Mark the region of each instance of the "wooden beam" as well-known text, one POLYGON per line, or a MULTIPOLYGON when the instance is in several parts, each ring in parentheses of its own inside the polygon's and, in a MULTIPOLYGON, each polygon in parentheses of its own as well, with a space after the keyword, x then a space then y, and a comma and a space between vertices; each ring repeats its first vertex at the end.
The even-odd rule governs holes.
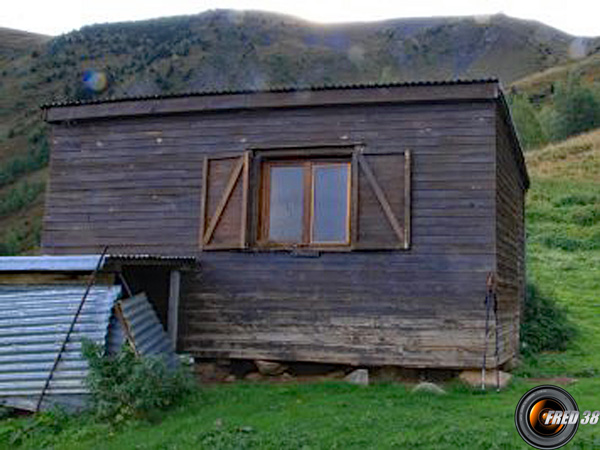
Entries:
POLYGON ((238 180, 244 164, 244 158, 240 157, 233 169, 229 179, 222 197, 221 198, 213 216, 210 221, 209 225, 204 235, 203 241, 205 246, 208 244, 221 217, 238 180))
POLYGON ((243 156, 242 195, 242 207, 240 231, 240 248, 246 248, 248 240, 247 241, 248 221, 248 212, 249 190, 249 180, 250 158, 250 151, 246 151, 243 156))
POLYGON ((205 157, 203 161, 202 184, 200 211, 199 241, 200 250, 202 250, 204 246, 204 233, 206 225, 207 215, 207 205, 208 183, 208 157, 205 157))
POLYGON ((386 197, 384 192, 379 185, 370 167, 362 154, 358 152, 357 157, 360 165, 377 199, 400 242, 404 242, 404 232, 393 212, 393 211, 386 197))
POLYGON ((181 273, 177 270, 173 270, 170 272, 169 287, 168 312, 167 318, 168 324, 168 334, 173 345, 173 350, 177 351, 178 327, 179 306, 180 294, 180 289, 181 273))
POLYGON ((411 155, 410 150, 406 150, 404 154, 405 158, 404 165, 404 249, 410 249, 411 217, 411 155))
POLYGON ((362 146, 358 146, 352 155, 351 170, 351 220, 350 224, 351 230, 351 234, 350 238, 351 246, 353 247, 357 244, 359 237, 359 188, 358 184, 359 182, 358 153, 362 150, 362 146))

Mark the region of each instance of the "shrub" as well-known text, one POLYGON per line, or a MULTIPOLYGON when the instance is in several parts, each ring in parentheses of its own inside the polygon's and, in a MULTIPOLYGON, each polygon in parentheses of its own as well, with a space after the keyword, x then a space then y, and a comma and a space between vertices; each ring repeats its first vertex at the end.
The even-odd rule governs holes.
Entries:
POLYGON ((89 365, 89 373, 86 381, 92 395, 92 411, 101 419, 118 423, 130 419, 149 419, 154 412, 167 409, 177 404, 194 389, 194 382, 187 368, 170 369, 162 358, 145 356, 139 358, 129 346, 125 345, 116 355, 106 355, 103 347, 88 340, 83 343, 83 353, 89 365))
POLYGON ((514 96, 509 99, 511 113, 515 122, 520 140, 525 150, 544 146, 548 141, 537 115, 536 110, 526 97, 520 96, 514 96))
POLYGON ((559 118, 556 124, 559 139, 564 139, 572 135, 577 134, 593 129, 600 125, 600 104, 591 88, 582 85, 579 79, 573 78, 565 82, 558 85, 554 97, 554 105, 559 118))
POLYGON ((69 417, 64 410, 58 408, 54 408, 47 411, 43 411, 30 416, 26 418, 6 418, 5 426, 0 429, 0 442, 4 442, 13 446, 20 446, 28 440, 34 438, 40 439, 40 444, 44 445, 44 448, 49 448, 53 436, 57 435, 67 428, 69 423, 69 417))
POLYGON ((0 217, 7 215, 20 210, 33 203, 44 190, 45 186, 45 182, 32 182, 34 183, 24 182, 11 189, 8 193, 0 198, 0 217))
POLYGON ((521 351, 524 355, 529 356, 545 351, 565 351, 570 340, 576 335, 576 330, 568 319, 566 311, 548 297, 544 296, 534 284, 528 283, 520 331, 521 351))
POLYGON ((38 129, 31 134, 28 138, 28 150, 26 154, 17 156, 0 166, 0 187, 12 183, 18 178, 23 175, 40 169, 44 167, 48 164, 49 154, 49 146, 44 129, 38 129))

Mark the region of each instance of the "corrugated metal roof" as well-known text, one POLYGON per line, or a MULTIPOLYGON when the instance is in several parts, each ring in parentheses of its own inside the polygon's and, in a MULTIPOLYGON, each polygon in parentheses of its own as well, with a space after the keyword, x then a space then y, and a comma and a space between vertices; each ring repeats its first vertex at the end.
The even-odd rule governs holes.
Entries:
MULTIPOLYGON (((34 409, 61 345, 69 329, 71 322, 85 292, 87 286, 35 285, 21 286, 0 286, 0 402, 23 409, 34 409)), ((119 286, 96 285, 91 288, 75 327, 47 390, 43 408, 63 397, 81 396, 87 392, 84 381, 87 374, 87 364, 81 353, 81 342, 84 337, 105 345, 112 308, 121 291, 119 286)))
POLYGON ((191 256, 174 256, 162 255, 140 254, 109 254, 107 257, 107 264, 112 263, 136 264, 138 263, 162 265, 177 265, 198 264, 198 258, 191 256))
POLYGON ((101 255, 77 255, 73 256, 28 256, 0 257, 0 272, 17 272, 40 271, 49 271, 53 272, 62 271, 77 271, 90 272, 95 269, 99 261, 101 255))
MULTIPOLYGON (((51 256, 28 256, 0 257, 0 272, 92 272, 96 267, 101 255, 87 255, 51 256)), ((138 263, 164 265, 162 264, 194 264, 197 260, 193 257, 167 256, 143 254, 110 254, 105 257, 100 266, 102 268, 111 263, 129 263, 134 264, 138 263)))
POLYGON ((306 85, 282 86, 265 89, 209 89, 179 93, 135 96, 127 96, 95 99, 91 100, 73 100, 59 101, 47 103, 40 106, 42 109, 46 109, 56 107, 79 106, 106 103, 112 103, 128 101, 135 101, 156 100, 196 96, 219 95, 248 94, 266 92, 277 93, 309 91, 355 89, 386 88, 410 86, 459 85, 498 82, 498 78, 482 78, 479 79, 429 80, 402 81, 382 83, 378 82, 366 83, 340 83, 316 85, 306 85))
MULTIPOLYGON (((177 359, 173 350, 174 347, 169 337, 162 326, 154 309, 148 300, 144 292, 133 297, 121 300, 117 303, 120 307, 138 352, 142 355, 147 356, 162 356, 170 367, 174 367, 177 363, 177 359)), ((124 331, 118 319, 113 316, 110 324, 107 347, 110 354, 114 354, 119 351, 126 339, 124 331)))

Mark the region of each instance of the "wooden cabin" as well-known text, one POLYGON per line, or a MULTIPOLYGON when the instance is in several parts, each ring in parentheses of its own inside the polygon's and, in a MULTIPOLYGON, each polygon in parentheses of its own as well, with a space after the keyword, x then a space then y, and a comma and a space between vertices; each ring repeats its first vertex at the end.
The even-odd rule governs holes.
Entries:
MULTIPOLYGON (((499 361, 488 356, 488 366, 509 364, 518 352, 520 311, 524 294, 524 197, 529 184, 523 156, 502 91, 496 79, 329 87, 248 92, 204 92, 187 95, 51 104, 43 107, 45 119, 52 127, 52 148, 42 247, 44 253, 54 255, 97 253, 105 247, 117 253, 199 257, 199 269, 181 274, 179 305, 171 306, 169 322, 177 324, 177 350, 202 358, 322 362, 352 365, 458 369, 480 367, 485 343, 486 279, 493 274, 498 306, 499 361)), ((489 346, 492 355, 496 321, 491 319, 489 346)))

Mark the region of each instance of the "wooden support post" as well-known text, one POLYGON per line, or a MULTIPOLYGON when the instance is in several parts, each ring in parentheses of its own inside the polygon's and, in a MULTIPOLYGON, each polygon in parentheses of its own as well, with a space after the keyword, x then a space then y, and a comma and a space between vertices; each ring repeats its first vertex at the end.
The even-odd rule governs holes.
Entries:
POLYGON ((170 273, 169 296, 168 303, 168 333, 173 345, 173 350, 177 350, 178 324, 178 315, 180 291, 180 283, 181 275, 179 270, 172 270, 170 273))

